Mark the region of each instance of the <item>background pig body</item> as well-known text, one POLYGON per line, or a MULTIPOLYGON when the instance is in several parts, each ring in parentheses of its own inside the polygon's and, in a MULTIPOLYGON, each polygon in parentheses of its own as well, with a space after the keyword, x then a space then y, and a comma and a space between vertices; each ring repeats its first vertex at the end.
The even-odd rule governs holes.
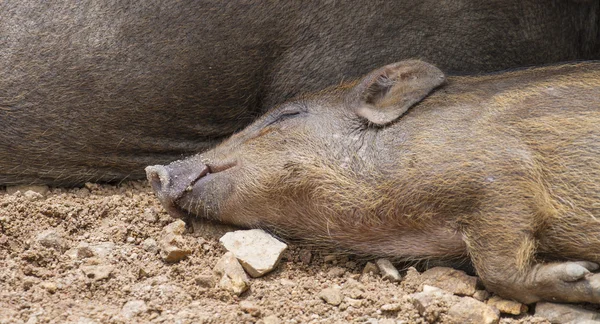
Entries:
POLYGON ((321 2, 308 5, 300 1, 273 2, 147 1, 134 3, 118 0, 68 1, 39 3, 32 1, 3 1, 0 5, 0 162, 0 184, 41 183, 56 185, 74 185, 89 181, 114 181, 141 176, 145 165, 170 161, 208 148, 216 142, 248 124, 266 108, 296 95, 355 77, 387 62, 413 57, 426 59, 449 71, 464 72, 485 71, 568 60, 599 58, 598 1, 462 1, 441 3, 435 0, 321 2))
POLYGON ((452 77, 444 84, 442 72, 421 61, 405 61, 376 70, 358 82, 292 101, 272 110, 265 116, 211 151, 170 165, 147 167, 149 179, 162 202, 172 213, 189 214, 250 227, 266 227, 286 236, 364 254, 417 260, 424 259, 471 260, 487 288, 503 296, 529 303, 541 300, 600 303, 600 274, 591 274, 600 260, 600 115, 600 63, 585 63, 541 68, 474 77, 452 77))

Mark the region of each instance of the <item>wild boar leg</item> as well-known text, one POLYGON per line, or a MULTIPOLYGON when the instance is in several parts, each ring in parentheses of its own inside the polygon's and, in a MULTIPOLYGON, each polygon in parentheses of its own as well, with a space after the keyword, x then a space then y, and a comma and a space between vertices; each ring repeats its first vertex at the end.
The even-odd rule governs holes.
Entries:
POLYGON ((525 208, 521 205, 497 207, 491 212, 469 224, 468 229, 465 234, 468 250, 474 265, 486 288, 503 296, 527 303, 532 303, 542 300, 561 302, 581 302, 600 303, 600 274, 595 274, 591 272, 599 268, 597 263, 586 261, 562 262, 543 263, 536 260, 536 254, 539 243, 535 236, 541 224, 534 222, 534 215, 531 208, 525 208))

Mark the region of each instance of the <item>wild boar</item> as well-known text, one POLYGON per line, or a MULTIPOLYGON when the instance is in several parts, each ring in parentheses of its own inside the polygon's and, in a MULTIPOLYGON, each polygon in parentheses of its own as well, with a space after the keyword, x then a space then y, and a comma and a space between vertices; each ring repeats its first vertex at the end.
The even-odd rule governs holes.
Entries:
POLYGON ((600 262, 600 73, 600 63, 592 62, 543 67, 478 76, 446 77, 436 66, 417 60, 408 60, 385 66, 374 71, 357 81, 298 98, 276 107, 245 129, 210 151, 166 166, 146 167, 147 176, 162 204, 174 215, 191 215, 247 227, 266 228, 285 236, 367 255, 410 260, 469 260, 489 290, 524 303, 547 301, 600 303, 600 274, 592 274, 600 262))
POLYGON ((81 185, 85 182, 117 182, 127 179, 143 178, 145 165, 165 163, 206 150, 246 126, 269 108, 299 94, 317 90, 345 79, 352 79, 386 63, 414 57, 426 59, 450 72, 479 72, 569 60, 600 58, 599 18, 600 1, 538 0, 510 0, 498 1, 470 0, 441 2, 437 0, 367 1, 360 0, 311 2, 301 1, 177 1, 71 0, 57 1, 7 0, 0 3, 0 186, 32 183, 65 186, 81 185))

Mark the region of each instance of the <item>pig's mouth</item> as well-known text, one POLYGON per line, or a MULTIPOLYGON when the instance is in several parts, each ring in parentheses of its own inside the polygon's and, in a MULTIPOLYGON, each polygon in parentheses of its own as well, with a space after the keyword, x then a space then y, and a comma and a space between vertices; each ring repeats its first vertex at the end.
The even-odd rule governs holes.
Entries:
POLYGON ((221 163, 211 163, 198 165, 185 165, 180 161, 175 162, 165 166, 160 165, 150 166, 145 169, 148 180, 161 203, 172 216, 180 218, 186 218, 192 215, 197 214, 199 210, 204 210, 207 217, 211 216, 208 200, 214 200, 213 196, 210 191, 206 189, 207 185, 215 178, 217 174, 233 168, 238 165, 237 159, 221 163))

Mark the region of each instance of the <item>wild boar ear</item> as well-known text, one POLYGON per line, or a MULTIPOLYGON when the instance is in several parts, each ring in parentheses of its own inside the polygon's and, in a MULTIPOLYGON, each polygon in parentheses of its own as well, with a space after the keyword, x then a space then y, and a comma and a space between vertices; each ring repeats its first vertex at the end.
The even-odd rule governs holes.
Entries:
POLYGON ((382 126, 392 122, 402 115, 412 106, 423 99, 433 90, 444 82, 445 78, 443 72, 431 64, 418 60, 407 60, 388 65, 376 70, 365 76, 355 88, 351 95, 354 102, 353 107, 357 115, 369 120, 373 124, 382 126))

